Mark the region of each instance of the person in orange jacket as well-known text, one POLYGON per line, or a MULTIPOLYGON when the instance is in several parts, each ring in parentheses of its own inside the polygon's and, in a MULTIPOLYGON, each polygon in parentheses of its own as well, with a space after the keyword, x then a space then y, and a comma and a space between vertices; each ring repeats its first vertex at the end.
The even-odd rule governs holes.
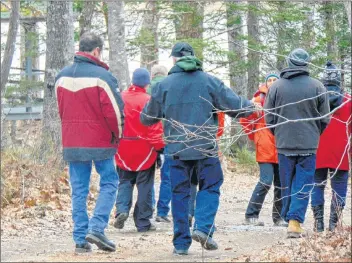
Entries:
MULTIPOLYGON (((273 183, 274 183, 274 198, 272 212, 272 218, 275 226, 287 226, 280 216, 282 206, 281 199, 280 179, 279 175, 278 158, 274 135, 270 132, 266 125, 263 112, 261 113, 254 113, 246 118, 241 118, 240 122, 248 136, 250 140, 254 141, 256 152, 256 161, 258 162, 260 170, 260 178, 253 192, 245 214, 245 223, 258 226, 263 226, 264 222, 259 222, 259 215, 266 196, 273 183)), ((269 89, 273 82, 280 78, 275 74, 268 74, 265 79, 265 83, 260 84, 258 90, 254 95, 254 101, 263 105, 269 89)))

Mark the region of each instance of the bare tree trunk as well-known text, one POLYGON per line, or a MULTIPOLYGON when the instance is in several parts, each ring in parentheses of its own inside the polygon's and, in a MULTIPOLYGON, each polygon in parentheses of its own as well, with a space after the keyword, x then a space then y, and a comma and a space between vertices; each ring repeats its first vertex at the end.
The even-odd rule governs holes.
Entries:
MULTIPOLYGON (((249 2, 248 7, 249 7, 247 19, 248 41, 248 47, 257 50, 260 43, 259 35, 258 14, 256 11, 259 7, 259 2, 249 2)), ((260 54, 257 52, 249 49, 248 52, 248 93, 247 97, 249 98, 253 96, 254 92, 258 89, 259 81, 259 74, 260 54)))
POLYGON ((108 27, 109 49, 109 62, 110 70, 114 76, 118 78, 120 90, 126 89, 130 82, 129 71, 128 66, 126 49, 125 44, 125 32, 124 9, 124 2, 121 0, 114 1, 106 1, 108 9, 108 27))
POLYGON ((146 5, 146 11, 144 15, 143 20, 142 26, 140 34, 143 38, 144 41, 141 45, 141 66, 146 67, 149 71, 153 65, 158 63, 158 52, 159 50, 157 29, 159 20, 158 9, 158 3, 154 1, 149 0, 146 5))
MULTIPOLYGON (((246 62, 246 56, 244 47, 245 45, 242 39, 244 33, 243 30, 243 19, 244 15, 241 10, 239 10, 240 1, 233 1, 228 3, 226 7, 227 21, 228 32, 229 52, 229 57, 228 55, 229 63, 230 86, 237 94, 242 96, 247 97, 247 72, 245 68, 246 62)), ((231 128, 230 132, 231 136, 234 136, 240 132, 242 128, 237 126, 235 119, 231 119, 231 128)), ((241 136, 236 142, 237 147, 242 148, 247 144, 247 140, 246 136, 241 136)))
POLYGON ((1 97, 3 97, 6 83, 7 83, 11 65, 15 49, 16 40, 19 22, 19 18, 20 16, 19 12, 20 6, 20 2, 18 1, 11 1, 12 7, 11 11, 8 31, 6 44, 4 52, 4 56, 1 65, 1 82, 0 87, 1 93, 1 97))
MULTIPOLYGON (((278 28, 277 31, 277 53, 281 55, 285 54, 286 40, 286 27, 285 29, 286 24, 284 18, 281 18, 277 23, 278 28)), ((284 67, 285 69, 285 58, 281 56, 276 56, 277 59, 276 64, 276 68, 281 71, 284 67)), ((278 11, 278 13, 282 13, 284 11, 284 7, 285 3, 281 1, 277 3, 278 11)))
POLYGON ((92 1, 83 1, 83 9, 79 19, 80 32, 80 36, 91 29, 92 20, 95 8, 96 2, 92 1))
POLYGON ((344 4, 346 11, 349 24, 350 29, 352 27, 351 22, 351 2, 349 1, 345 1, 344 4))
POLYGON ((331 60, 335 60, 337 56, 337 49, 336 38, 335 33, 336 35, 335 28, 334 18, 333 9, 333 3, 330 1, 326 1, 324 4, 325 31, 327 40, 327 57, 331 60))
POLYGON ((307 49, 309 51, 313 47, 314 43, 315 36, 314 27, 314 3, 308 3, 310 4, 305 4, 308 10, 309 9, 311 10, 306 13, 306 19, 304 23, 303 24, 303 30, 302 34, 303 42, 303 48, 307 49))
MULTIPOLYGON (((174 23, 176 32, 176 41, 188 41, 192 39, 196 39, 201 40, 203 37, 204 5, 204 1, 203 3, 193 0, 194 1, 182 2, 173 2, 173 8, 176 14, 174 19, 174 23)), ((197 57, 203 60, 203 44, 194 45, 196 43, 189 43, 193 44, 197 57)))
POLYGON ((229 61, 229 65, 230 83, 231 88, 239 95, 247 97, 247 81, 246 77, 247 73, 243 66, 245 65, 246 61, 244 45, 244 41, 241 39, 243 36, 243 15, 240 10, 236 9, 236 5, 238 5, 240 1, 235 1, 227 3, 227 19, 228 33, 229 51, 230 53, 228 57, 229 61))
POLYGON ((54 87, 55 83, 55 78, 58 72, 64 67, 72 63, 74 54, 74 35, 72 2, 68 1, 49 1, 47 9, 47 17, 46 56, 46 71, 45 76, 44 99, 43 126, 42 154, 45 155, 45 150, 48 150, 52 146, 53 150, 59 152, 61 149, 61 127, 59 118, 55 91, 54 87))

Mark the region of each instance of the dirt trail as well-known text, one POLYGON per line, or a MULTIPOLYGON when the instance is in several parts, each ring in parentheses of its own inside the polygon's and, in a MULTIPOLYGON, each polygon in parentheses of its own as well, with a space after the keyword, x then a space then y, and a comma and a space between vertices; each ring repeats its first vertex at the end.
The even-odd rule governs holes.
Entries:
MULTIPOLYGON (((189 256, 184 257, 172 255, 172 224, 156 223, 158 230, 155 232, 144 234, 137 233, 130 216, 124 230, 116 230, 110 225, 106 232, 107 236, 116 242, 118 250, 114 253, 99 252, 95 246, 93 252, 87 255, 77 255, 73 254, 74 246, 71 236, 72 221, 71 223, 69 201, 64 211, 54 211, 41 219, 37 217, 30 220, 22 215, 23 219, 13 219, 10 212, 2 211, 1 250, 1 261, 30 261, 34 262, 43 261, 72 261, 89 262, 126 261, 170 262, 179 261, 197 262, 206 261, 234 261, 242 255, 259 255, 264 248, 291 242, 285 238, 285 228, 272 227, 271 216, 271 202, 273 195, 272 190, 268 195, 261 214, 261 218, 265 223, 265 227, 251 227, 243 225, 244 213, 250 196, 257 179, 256 176, 241 175, 237 172, 226 174, 222 192, 220 206, 216 221, 217 230, 214 236, 219 245, 219 250, 210 252, 202 250, 199 244, 194 242, 191 247, 189 256)), ((350 211, 351 205, 349 200, 345 214, 345 223, 351 225, 350 211)), ((307 230, 312 229, 312 216, 310 208, 305 226, 307 230)), ((157 178, 156 189, 158 189, 159 182, 157 178)), ((38 213, 40 216, 40 208, 36 208, 38 213)), ((348 201, 351 196, 349 189, 348 201)))

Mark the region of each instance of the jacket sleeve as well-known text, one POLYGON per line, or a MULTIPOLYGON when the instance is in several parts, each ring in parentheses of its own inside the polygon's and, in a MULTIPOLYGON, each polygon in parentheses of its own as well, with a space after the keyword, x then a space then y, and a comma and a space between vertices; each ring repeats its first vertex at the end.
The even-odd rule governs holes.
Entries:
POLYGON ((140 119, 141 123, 147 126, 150 126, 157 123, 161 121, 162 117, 162 108, 160 83, 158 83, 153 87, 150 101, 147 103, 142 112, 140 116, 140 119))
POLYGON ((211 79, 212 86, 216 87, 212 91, 213 102, 215 107, 220 110, 226 112, 224 113, 234 118, 244 117, 248 116, 253 113, 254 106, 251 101, 237 95, 234 91, 229 88, 225 86, 223 82, 215 78, 211 79))
POLYGON ((254 140, 255 121, 257 118, 255 113, 252 114, 246 118, 240 118, 240 120, 239 121, 243 128, 243 129, 248 136, 248 137, 250 140, 254 140))
POLYGON ((225 121, 225 114, 223 112, 219 112, 217 113, 218 117, 218 125, 217 138, 219 138, 223 135, 224 131, 225 121))
POLYGON ((147 139, 149 143, 153 146, 156 151, 158 151, 165 147, 165 144, 163 138, 163 129, 162 122, 158 122, 160 123, 157 123, 148 127, 148 137, 147 139))
POLYGON ((265 100, 264 106, 264 110, 269 111, 265 113, 265 121, 267 126, 273 135, 275 134, 275 127, 271 127, 277 124, 277 119, 275 115, 273 114, 271 114, 271 112, 275 112, 275 102, 276 90, 275 86, 274 88, 275 82, 271 88, 270 88, 265 100))
POLYGON ((99 87, 104 86, 99 95, 100 102, 102 113, 104 117, 111 132, 114 134, 115 138, 121 138, 123 129, 124 121, 124 106, 118 86, 117 79, 109 73, 108 87, 106 87, 106 83, 102 83, 99 87))
MULTIPOLYGON (((330 111, 330 107, 329 103, 328 94, 322 83, 318 91, 320 96, 318 98, 318 111, 321 116, 327 115, 330 111)), ((327 117, 320 119, 320 133, 321 135, 328 125, 330 121, 330 116, 327 116, 327 117)))

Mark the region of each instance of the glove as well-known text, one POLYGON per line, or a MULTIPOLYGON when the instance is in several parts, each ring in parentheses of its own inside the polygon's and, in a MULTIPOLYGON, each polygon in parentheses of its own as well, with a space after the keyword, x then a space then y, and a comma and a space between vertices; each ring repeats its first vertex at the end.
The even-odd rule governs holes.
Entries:
POLYGON ((160 153, 158 153, 157 158, 157 162, 156 160, 157 166, 157 168, 160 169, 163 167, 165 161, 165 157, 164 154, 160 153))

